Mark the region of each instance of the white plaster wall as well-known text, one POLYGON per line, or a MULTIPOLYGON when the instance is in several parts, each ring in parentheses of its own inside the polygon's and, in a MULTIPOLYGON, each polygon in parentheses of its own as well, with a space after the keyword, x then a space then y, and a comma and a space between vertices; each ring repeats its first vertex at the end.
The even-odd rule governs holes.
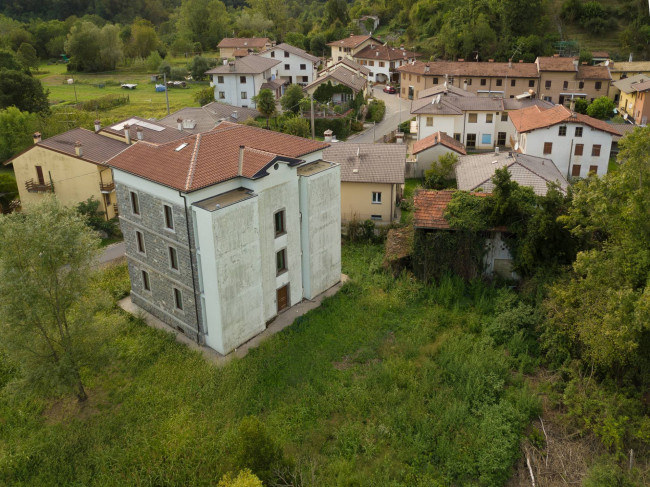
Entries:
POLYGON ((311 176, 301 176, 299 180, 300 188, 300 207, 302 215, 301 227, 302 243, 303 283, 304 298, 311 299, 339 282, 341 270, 341 232, 340 168, 337 164, 332 167, 311 176))
POLYGON ((285 57, 285 51, 280 48, 276 48, 271 51, 267 51, 259 55, 262 57, 273 59, 281 63, 272 68, 273 73, 278 77, 288 80, 292 76, 291 83, 310 83, 315 79, 316 65, 309 60, 292 53, 288 53, 290 57, 285 57), (302 79, 303 76, 308 76, 308 81, 304 82, 302 79), (301 64, 306 65, 304 70, 299 69, 301 64), (275 52, 275 57, 271 57, 271 52, 275 52), (289 64, 289 69, 285 69, 285 64, 289 64))
POLYGON ((516 131, 514 126, 509 118, 505 121, 501 121, 501 117, 502 113, 508 113, 506 112, 500 112, 499 115, 496 115, 497 121, 495 129, 494 138, 494 142, 496 145, 496 138, 499 132, 506 132, 506 147, 511 147, 510 141, 511 139, 516 140, 516 131))
POLYGON ((459 154, 452 150, 441 144, 437 144, 437 145, 419 153, 416 156, 416 173, 415 177, 424 177, 424 172, 430 169, 433 162, 437 161, 440 156, 447 153, 452 153, 458 156, 459 154))
POLYGON ((439 131, 445 133, 451 137, 453 137, 455 132, 458 133, 462 133, 461 130, 456 130, 457 120, 455 119, 460 119, 462 125, 462 116, 446 115, 433 115, 433 125, 431 126, 427 126, 427 117, 432 115, 426 115, 422 114, 417 116, 418 128, 418 140, 420 140, 439 131))
MULTIPOLYGON (((252 99, 259 91, 264 80, 264 74, 258 74, 254 75, 250 74, 226 73, 221 75, 213 74, 214 93, 214 97, 216 101, 230 104, 241 107, 246 106, 251 108, 255 108, 255 104, 252 99), (246 83, 240 83, 240 76, 246 76, 246 83), (241 93, 244 91, 248 94, 246 99, 241 98, 241 93), (223 76, 224 82, 219 84, 218 80, 218 76, 223 76), (219 98, 219 92, 224 92, 225 99, 219 98)), ((270 70, 267 72, 270 77, 270 70)))
POLYGON ((476 149, 489 149, 494 147, 496 132, 495 130, 497 117, 496 112, 474 111, 468 111, 464 113, 465 125, 465 131, 461 138, 462 143, 467 147, 467 134, 473 133, 476 134, 476 149), (477 123, 469 123, 469 113, 477 113, 477 123), (484 134, 490 134, 490 143, 482 143, 482 138, 484 134), (486 115, 492 115, 492 123, 486 123, 486 115))

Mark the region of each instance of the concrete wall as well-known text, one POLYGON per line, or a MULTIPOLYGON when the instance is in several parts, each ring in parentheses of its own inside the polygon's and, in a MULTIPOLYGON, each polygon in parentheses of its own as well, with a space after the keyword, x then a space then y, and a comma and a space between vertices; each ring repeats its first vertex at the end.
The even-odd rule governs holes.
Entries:
POLYGON ((303 297, 311 299, 328 289, 340 281, 341 265, 341 229, 340 168, 337 164, 330 168, 310 176, 299 176, 300 192, 302 265, 303 297))
POLYGON ((493 149, 497 143, 499 131, 505 133, 506 142, 504 147, 510 147, 510 137, 515 137, 515 128, 509 120, 502 121, 502 115, 508 112, 486 111, 467 111, 462 115, 430 115, 424 114, 416 116, 418 123, 418 141, 439 131, 443 132, 452 137, 456 134, 461 134, 460 140, 463 144, 467 143, 466 133, 472 133, 476 134, 476 149, 482 150, 493 149), (471 112, 477 114, 477 123, 469 123, 468 119, 471 112), (490 143, 483 143, 483 134, 490 134, 490 143), (486 122, 488 113, 492 115, 492 123, 486 122), (432 125, 427 125, 430 118, 432 125))
POLYGON ((424 172, 430 169, 433 163, 438 161, 439 157, 445 154, 451 153, 459 157, 459 154, 442 144, 438 144, 421 152, 416 155, 416 162, 413 173, 408 175, 408 177, 413 177, 424 178, 424 172))
POLYGON ((270 76, 270 70, 262 74, 258 74, 254 75, 250 74, 226 73, 221 75, 213 74, 214 94, 215 100, 224 103, 230 104, 235 106, 255 108, 255 104, 252 99, 253 96, 257 95, 265 79, 270 76), (240 82, 240 76, 244 76, 246 80, 245 84, 240 82), (219 83, 219 76, 223 76, 223 82, 219 83), (242 92, 246 92, 246 98, 242 98, 242 92))
POLYGON ((341 182, 341 218, 344 223, 353 220, 364 221, 368 219, 388 223, 392 222, 391 215, 391 205, 394 210, 395 189, 393 184, 369 183, 341 182), (372 203, 372 192, 382 192, 382 203, 372 203), (373 215, 377 215, 381 218, 373 218, 373 215), (392 199, 391 201, 391 190, 392 188, 392 199))

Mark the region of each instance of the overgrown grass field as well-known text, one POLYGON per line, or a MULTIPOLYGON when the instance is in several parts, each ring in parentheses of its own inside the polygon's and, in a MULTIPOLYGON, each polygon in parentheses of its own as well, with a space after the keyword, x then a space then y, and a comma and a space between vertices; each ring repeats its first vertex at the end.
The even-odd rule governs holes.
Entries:
MULTIPOLYGON (((524 430, 540 406, 528 389, 524 373, 532 367, 524 347, 505 349, 490 334, 496 307, 514 297, 508 290, 498 290, 481 283, 467 285, 449 277, 436 286, 420 284, 407 275, 395 279, 382 269, 382 246, 345 245, 343 249, 343 271, 352 278, 337 294, 247 355, 218 368, 175 341, 171 335, 152 329, 116 309, 104 318, 114 330, 114 336, 105 343, 114 358, 99 372, 86 371, 90 400, 81 408, 70 398, 47 399, 10 382, 13 372, 6 365, 0 368, 0 402, 0 484, 17 486, 81 485, 214 485, 226 471, 233 469, 232 444, 240 420, 249 414, 258 417, 295 463, 295 469, 307 472, 305 485, 340 486, 385 486, 502 485, 509 478, 524 430)), ((102 281, 116 298, 128 291, 128 277, 123 266, 108 270, 102 281)))

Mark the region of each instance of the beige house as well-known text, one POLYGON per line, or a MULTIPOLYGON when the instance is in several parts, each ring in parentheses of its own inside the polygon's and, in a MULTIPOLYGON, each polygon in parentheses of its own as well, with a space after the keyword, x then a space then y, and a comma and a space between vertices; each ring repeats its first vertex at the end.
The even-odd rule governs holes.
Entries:
POLYGON ((40 133, 34 135, 34 145, 6 162, 5 165, 12 163, 19 191, 20 199, 23 206, 39 201, 47 194, 54 194, 63 205, 74 206, 92 197, 100 202, 99 209, 106 214, 107 219, 117 216, 117 203, 111 169, 106 165, 107 161, 127 148, 128 144, 82 128, 77 128, 41 141, 40 133))
POLYGON ((625 114, 633 118, 636 114, 637 95, 638 95, 637 87, 643 83, 650 80, 650 76, 643 74, 638 74, 633 76, 616 81, 613 83, 613 87, 618 91, 618 97, 617 106, 621 115, 625 117, 625 114))
POLYGON ((403 189, 406 157, 406 149, 405 145, 387 144, 358 144, 341 142, 332 145, 323 151, 323 160, 340 164, 341 176, 341 222, 372 220, 387 224, 395 220, 398 216, 396 204, 401 198, 403 189))
POLYGON ((249 53, 263 51, 272 47, 275 44, 267 38, 224 38, 217 46, 220 51, 220 57, 225 58, 242 57, 249 53))
MULTIPOLYGON (((607 66, 610 72, 613 82, 634 76, 634 75, 643 74, 650 77, 650 61, 642 61, 616 62, 609 60, 601 65, 607 66)), ((614 84, 610 90, 610 95, 617 103, 619 100, 620 91, 614 84)))
POLYGON ((335 41, 326 44, 331 47, 331 60, 335 63, 347 57, 351 58, 360 51, 371 44, 382 44, 382 42, 373 36, 367 35, 351 35, 347 38, 335 41))
POLYGON ((561 105, 568 105, 573 98, 583 98, 590 101, 603 96, 608 96, 611 77, 607 66, 596 66, 580 65, 577 58, 553 56, 554 57, 538 57, 535 63, 538 69, 540 78, 539 98, 561 105))

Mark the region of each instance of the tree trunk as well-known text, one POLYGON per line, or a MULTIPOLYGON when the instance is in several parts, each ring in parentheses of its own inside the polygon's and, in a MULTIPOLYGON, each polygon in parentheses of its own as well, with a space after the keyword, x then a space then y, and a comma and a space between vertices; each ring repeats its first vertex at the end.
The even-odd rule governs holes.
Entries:
POLYGON ((76 378, 77 382, 77 397, 79 402, 83 402, 87 400, 88 397, 80 377, 78 371, 75 371, 76 378))

